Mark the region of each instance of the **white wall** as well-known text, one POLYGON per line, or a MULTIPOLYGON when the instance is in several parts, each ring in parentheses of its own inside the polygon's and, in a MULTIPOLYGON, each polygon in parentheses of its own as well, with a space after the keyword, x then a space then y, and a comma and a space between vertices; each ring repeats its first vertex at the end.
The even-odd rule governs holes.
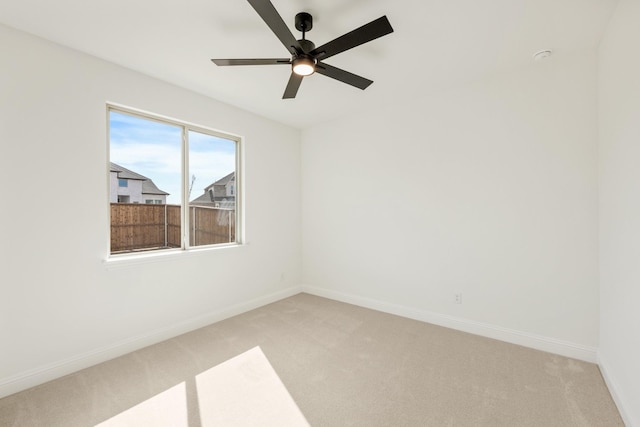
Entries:
POLYGON ((549 350, 578 349, 577 358, 594 359, 598 342, 596 100, 596 52, 590 51, 567 57, 560 53, 546 62, 425 98, 387 106, 382 110, 324 124, 302 132, 303 222, 303 279, 309 291, 445 324, 516 341, 521 334, 550 343, 549 350), (463 293, 463 304, 453 304, 455 292, 463 293))
POLYGON ((297 291, 301 279, 300 190, 300 132, 129 70, 4 27, 0 25, 0 177, 3 183, 0 231, 2 242, 0 261, 0 396, 83 366, 233 313, 297 291), (108 178, 106 102, 117 103, 239 135, 245 137, 246 233, 249 245, 166 259, 160 262, 108 269, 103 262, 108 252, 108 178), (71 179, 78 185, 73 190, 87 197, 61 197, 56 190, 71 179), (278 183, 279 203, 273 203, 273 183, 278 183))
POLYGON ((621 0, 599 49, 599 153, 600 275, 601 297, 600 345, 599 354, 601 367, 626 421, 629 426, 640 426, 640 311, 637 306, 640 301, 640 54, 640 1, 621 0))

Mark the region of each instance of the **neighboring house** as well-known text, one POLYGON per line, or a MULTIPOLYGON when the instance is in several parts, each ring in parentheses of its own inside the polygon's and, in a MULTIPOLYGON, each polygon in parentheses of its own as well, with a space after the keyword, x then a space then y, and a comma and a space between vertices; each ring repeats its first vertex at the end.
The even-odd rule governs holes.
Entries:
POLYGON ((165 204, 168 193, 161 190, 155 185, 151 179, 111 162, 110 165, 110 201, 113 203, 135 203, 158 204, 165 204))
POLYGON ((231 173, 222 178, 205 188, 203 194, 190 202, 190 205, 197 206, 205 206, 222 208, 235 209, 236 181, 235 172, 231 172, 231 173))

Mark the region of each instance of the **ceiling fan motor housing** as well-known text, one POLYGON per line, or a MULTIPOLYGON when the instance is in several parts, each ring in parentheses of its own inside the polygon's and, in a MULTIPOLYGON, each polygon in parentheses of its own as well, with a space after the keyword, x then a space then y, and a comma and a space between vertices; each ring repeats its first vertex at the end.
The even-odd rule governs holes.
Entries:
POLYGON ((298 40, 299 43, 304 52, 309 52, 315 49, 315 45, 312 41, 305 39, 301 39, 303 40, 298 40))

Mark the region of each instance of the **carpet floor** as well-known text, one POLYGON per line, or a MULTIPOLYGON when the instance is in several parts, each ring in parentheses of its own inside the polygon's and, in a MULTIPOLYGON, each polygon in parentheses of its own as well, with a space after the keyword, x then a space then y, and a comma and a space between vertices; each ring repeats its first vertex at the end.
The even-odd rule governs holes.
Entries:
MULTIPOLYGON (((93 426, 106 422, 157 396, 164 396, 158 407, 165 407, 175 398, 184 406, 183 425, 213 427, 207 422, 208 404, 202 398, 197 379, 202 373, 258 346, 307 422, 313 426, 599 426, 624 426, 596 365, 306 294, 291 297, 134 352, 19 393, 0 399, 0 427, 58 426, 93 426)), ((252 419, 260 419, 257 408, 251 415, 252 419)))

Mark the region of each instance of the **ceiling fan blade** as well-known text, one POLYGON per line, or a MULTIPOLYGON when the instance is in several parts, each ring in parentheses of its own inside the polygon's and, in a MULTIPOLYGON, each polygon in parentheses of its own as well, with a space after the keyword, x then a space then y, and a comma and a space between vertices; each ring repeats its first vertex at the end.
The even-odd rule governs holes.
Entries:
POLYGON ((318 73, 345 83, 363 90, 367 88, 373 81, 325 63, 317 63, 315 70, 318 73))
POLYGON ((392 28, 389 21, 386 16, 383 16, 375 20, 337 38, 309 52, 310 54, 320 60, 326 59, 332 56, 373 40, 380 37, 393 32, 392 28))
POLYGON ((267 65, 290 64, 291 60, 288 58, 266 58, 264 59, 212 59, 210 60, 219 66, 225 66, 248 65, 267 65))
POLYGON ((290 99, 295 98, 300 85, 304 77, 292 72, 286 88, 282 99, 290 99))
POLYGON ((273 5, 269 0, 248 0, 249 4, 253 7, 267 25, 273 32, 292 55, 295 55, 303 51, 299 43, 285 23, 273 5))

